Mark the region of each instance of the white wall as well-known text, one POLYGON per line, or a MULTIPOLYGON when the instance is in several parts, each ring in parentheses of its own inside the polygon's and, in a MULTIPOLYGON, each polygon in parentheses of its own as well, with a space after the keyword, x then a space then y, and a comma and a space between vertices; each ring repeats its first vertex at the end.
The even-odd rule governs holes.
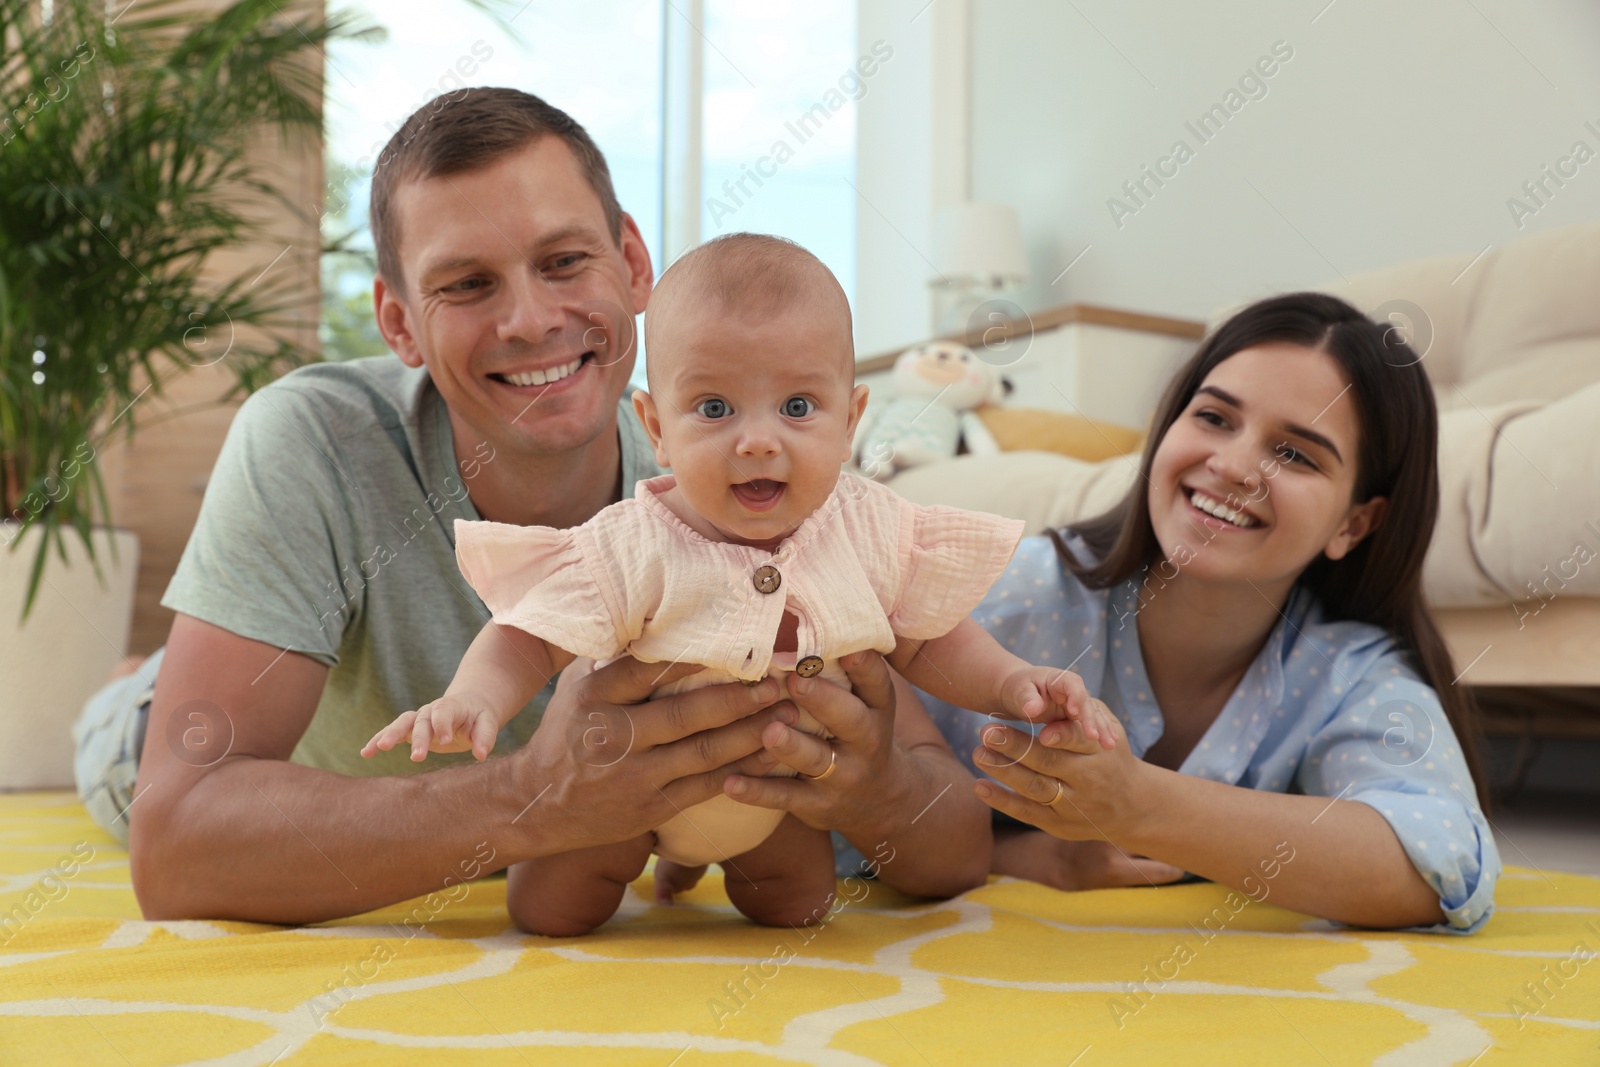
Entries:
MULTIPOLYGON (((1202 5, 1182 0, 969 0, 962 25, 945 29, 967 47, 970 136, 969 198, 1013 204, 1021 215, 1034 278, 1017 302, 1034 309, 1081 301, 1195 318, 1231 302, 1425 256, 1479 252, 1531 232, 1600 217, 1600 5, 1584 0, 1304 0, 1240 0, 1202 5), (1206 144, 1185 127, 1223 97, 1279 41, 1294 52, 1206 144), (1121 187, 1169 154, 1181 138, 1194 154, 1138 205, 1121 187), (1547 179, 1541 207, 1521 187, 1571 153, 1579 140, 1597 154, 1560 188, 1547 179), (1516 223, 1506 203, 1515 195, 1537 211, 1516 223), (1114 222, 1107 201, 1114 196, 1135 210, 1114 222), (1064 277, 1053 279, 1088 246, 1089 250, 1064 277)), ((893 344, 926 333, 925 310, 911 308, 906 277, 869 279, 871 271, 926 271, 926 263, 894 248, 897 236, 869 231, 862 209, 859 335, 893 344)), ((895 174, 906 213, 928 209, 929 193, 915 186, 915 145, 902 127, 928 121, 929 107, 883 94, 863 102, 857 174, 863 187, 895 174)))
POLYGON ((968 0, 861 0, 858 9, 858 47, 865 52, 879 39, 895 51, 891 62, 884 63, 857 107, 857 250, 855 334, 858 355, 867 357, 930 333, 931 222, 934 208, 968 199, 969 153, 967 126, 969 41, 967 36, 968 0))

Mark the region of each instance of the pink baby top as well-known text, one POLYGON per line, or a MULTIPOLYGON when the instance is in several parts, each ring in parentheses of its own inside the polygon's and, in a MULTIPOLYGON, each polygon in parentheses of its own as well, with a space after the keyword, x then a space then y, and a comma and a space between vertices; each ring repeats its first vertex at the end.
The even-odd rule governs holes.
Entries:
POLYGON ((864 649, 892 652, 898 635, 914 639, 941 637, 971 612, 1007 565, 1021 536, 1024 522, 950 507, 913 505, 887 487, 846 473, 826 502, 774 551, 709 540, 682 521, 658 497, 676 483, 670 474, 638 482, 635 498, 610 505, 578 528, 559 529, 456 520, 457 562, 498 623, 518 627, 576 655, 605 660, 626 652, 643 661, 694 661, 744 680, 762 679, 770 669, 793 670, 797 661, 815 654, 827 661, 864 649), (773 646, 785 607, 797 616, 797 651, 774 655, 773 646))
MULTIPOLYGON (((645 662, 698 662, 709 669, 658 694, 730 680, 758 681, 771 670, 816 673, 849 686, 836 660, 864 648, 891 653, 898 636, 928 640, 948 633, 975 608, 1006 567, 1021 537, 1024 522, 950 507, 913 505, 885 486, 845 472, 826 501, 774 551, 709 540, 680 519, 658 497, 676 483, 670 474, 638 482, 635 497, 609 506, 579 527, 566 529, 456 520, 455 529, 459 568, 500 624, 520 628, 568 652, 602 661, 627 653, 645 662), (773 652, 784 611, 796 616, 796 650, 773 652)), ((784 814, 738 804, 724 795, 690 809, 691 823, 681 834, 659 829, 657 853, 687 864, 724 859, 761 842, 784 814), (742 833, 713 827, 714 809, 748 828, 742 833)), ((804 715, 800 726, 820 734, 820 726, 804 715)))

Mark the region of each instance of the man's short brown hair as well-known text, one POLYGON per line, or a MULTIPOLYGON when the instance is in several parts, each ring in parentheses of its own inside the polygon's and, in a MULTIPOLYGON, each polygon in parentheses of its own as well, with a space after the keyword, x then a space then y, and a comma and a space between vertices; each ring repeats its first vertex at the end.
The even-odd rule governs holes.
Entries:
POLYGON ((391 286, 403 290, 403 275, 398 253, 400 236, 393 206, 395 192, 403 182, 457 174, 486 166, 550 134, 561 138, 574 154, 586 179, 599 198, 613 242, 620 242, 622 215, 604 156, 581 125, 563 111, 524 91, 498 87, 473 87, 441 96, 417 109, 394 134, 375 163, 370 196, 369 217, 377 258, 377 273, 391 286))

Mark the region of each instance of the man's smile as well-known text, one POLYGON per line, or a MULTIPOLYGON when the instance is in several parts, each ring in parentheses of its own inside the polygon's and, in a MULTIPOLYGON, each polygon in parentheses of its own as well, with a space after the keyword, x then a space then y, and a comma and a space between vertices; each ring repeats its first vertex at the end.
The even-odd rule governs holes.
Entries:
POLYGON ((518 390, 548 392, 553 387, 578 376, 583 369, 593 362, 595 355, 592 350, 571 361, 541 368, 531 368, 523 371, 490 373, 488 377, 496 382, 518 390))

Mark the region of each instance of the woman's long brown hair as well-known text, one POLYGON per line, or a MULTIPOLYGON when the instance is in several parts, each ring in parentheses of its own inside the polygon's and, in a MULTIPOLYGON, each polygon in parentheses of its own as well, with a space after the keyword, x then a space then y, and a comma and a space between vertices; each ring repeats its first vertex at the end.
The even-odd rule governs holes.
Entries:
POLYGON ((1388 632, 1421 678, 1434 689, 1458 739, 1482 807, 1488 811, 1488 792, 1478 753, 1479 730, 1477 704, 1468 691, 1456 684, 1451 655, 1428 610, 1421 586, 1423 564, 1437 519, 1440 492, 1437 470, 1438 419, 1434 396, 1418 356, 1394 328, 1377 324, 1346 302, 1324 294, 1304 292, 1269 298, 1245 308, 1221 325, 1177 373, 1161 401, 1140 462, 1140 477, 1121 502, 1102 515, 1048 532, 1065 567, 1091 588, 1108 588, 1127 580, 1164 556, 1151 522, 1147 492, 1154 456, 1168 429, 1176 422, 1208 375, 1220 362, 1249 347, 1286 342, 1321 351, 1334 359, 1349 382, 1361 429, 1353 502, 1386 497, 1386 511, 1376 530, 1338 561, 1319 555, 1298 579, 1316 595, 1331 619, 1368 622, 1388 632), (1092 564, 1077 560, 1061 533, 1079 535, 1094 555, 1092 564))

